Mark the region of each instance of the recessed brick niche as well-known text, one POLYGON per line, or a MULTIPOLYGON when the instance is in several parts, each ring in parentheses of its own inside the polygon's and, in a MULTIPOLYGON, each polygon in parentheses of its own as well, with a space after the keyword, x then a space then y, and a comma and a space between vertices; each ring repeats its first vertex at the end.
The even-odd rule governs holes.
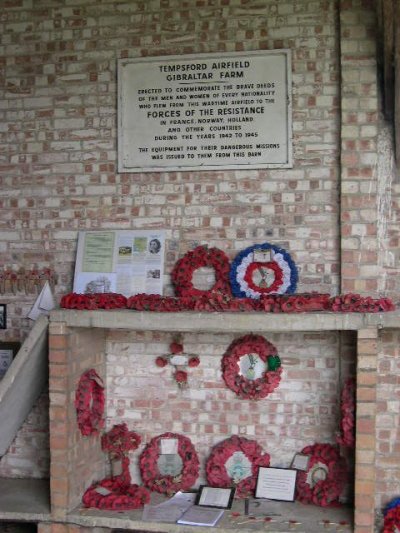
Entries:
MULTIPOLYGON (((91 523, 89 517, 76 511, 84 491, 91 483, 109 474, 109 465, 96 437, 82 437, 77 429, 74 402, 75 390, 81 374, 89 368, 94 368, 107 384, 107 426, 123 421, 142 435, 144 442, 165 431, 176 431, 190 436, 203 462, 212 445, 235 432, 257 440, 270 455, 272 466, 287 466, 291 456, 300 450, 297 446, 332 440, 337 422, 340 384, 347 374, 357 370, 357 410, 354 499, 354 532, 359 533, 373 533, 375 520, 376 390, 376 369, 380 343, 381 331, 398 327, 398 312, 385 315, 343 314, 299 314, 295 315, 247 313, 146 313, 126 311, 61 311, 52 312, 50 326, 50 378, 51 514, 53 520, 64 524, 67 531, 75 531, 82 527, 121 527, 129 529, 141 529, 136 522, 114 520, 98 517, 91 523), (257 404, 251 414, 224 385, 216 372, 219 357, 231 340, 250 332, 261 334, 276 345, 283 364, 284 373, 280 392, 257 404), (180 392, 168 375, 153 364, 155 356, 165 353, 169 342, 178 331, 184 334, 185 350, 195 348, 202 361, 197 374, 189 372, 190 395, 180 392), (227 409, 219 409, 219 404, 224 402, 232 407, 235 417, 227 409), (274 442, 282 442, 279 453, 274 442), (137 388, 132 392, 132 382, 137 388)), ((137 470, 137 455, 132 454, 132 475, 134 481, 140 482, 137 470)))

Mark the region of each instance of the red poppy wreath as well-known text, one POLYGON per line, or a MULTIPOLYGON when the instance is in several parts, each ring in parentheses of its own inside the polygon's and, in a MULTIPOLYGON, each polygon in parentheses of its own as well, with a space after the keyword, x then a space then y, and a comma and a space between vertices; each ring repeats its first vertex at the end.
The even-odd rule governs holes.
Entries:
POLYGON ((282 372, 281 363, 274 345, 269 342, 260 335, 250 334, 235 340, 228 348, 222 359, 222 368, 223 378, 227 386, 240 397, 244 398, 257 400, 265 397, 276 389, 279 384, 282 372))
POLYGON ((82 435, 87 436, 98 434, 100 429, 104 426, 104 420, 103 418, 105 402, 103 381, 94 369, 91 369, 82 374, 75 395, 75 406, 76 410, 78 427, 82 435))
POLYGON ((355 395, 356 383, 354 378, 350 377, 346 381, 342 391, 341 400, 341 411, 340 434, 337 438, 337 443, 343 446, 354 448, 355 442, 355 395))
POLYGON ((268 467, 270 463, 270 457, 268 453, 263 453, 262 448, 256 441, 236 436, 233 436, 215 445, 208 459, 206 465, 207 482, 213 487, 225 488, 236 487, 236 497, 241 498, 251 495, 255 489, 258 473, 259 466, 268 467))
POLYGON ((147 445, 141 455, 139 461, 139 465, 143 484, 152 491, 169 494, 173 494, 181 490, 187 490, 191 488, 197 480, 199 473, 199 460, 194 447, 189 438, 179 434, 167 432, 152 439, 147 445))
POLYGON ((171 279, 175 289, 176 295, 181 297, 186 296, 198 297, 207 295, 208 296, 215 292, 219 292, 230 295, 231 293, 229 278, 230 265, 228 257, 223 251, 216 248, 208 248, 204 246, 197 246, 194 250, 190 251, 177 261, 171 273, 171 279), (215 284, 208 290, 197 289, 193 284, 193 275, 196 270, 203 267, 210 267, 214 269, 215 273, 215 284))
POLYGON ((336 505, 347 481, 347 469, 345 460, 340 455, 338 448, 330 444, 324 443, 318 443, 304 448, 300 453, 309 456, 308 471, 298 471, 296 485, 296 499, 304 503, 312 503, 316 505, 324 507, 336 505))

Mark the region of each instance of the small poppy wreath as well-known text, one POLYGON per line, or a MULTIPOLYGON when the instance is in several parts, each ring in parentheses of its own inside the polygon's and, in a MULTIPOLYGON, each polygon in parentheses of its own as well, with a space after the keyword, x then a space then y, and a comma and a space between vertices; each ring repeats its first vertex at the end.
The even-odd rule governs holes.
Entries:
POLYGON ((324 507, 337 505, 340 496, 343 490, 347 480, 347 469, 345 460, 340 455, 338 448, 330 444, 324 443, 319 443, 305 447, 300 453, 309 456, 308 471, 298 471, 296 483, 296 499, 304 503, 312 503, 316 505, 324 507))
POLYGON ((233 341, 223 356, 221 363, 223 378, 227 386, 241 398, 257 400, 265 397, 276 389, 280 382, 282 371, 281 362, 274 345, 267 341, 263 336, 259 335, 249 334, 233 341), (255 368, 258 368, 259 377, 257 377, 255 368), (241 369, 243 360, 244 372, 241 369))
POLYGON ((258 472, 260 466, 267 467, 270 465, 270 454, 264 453, 261 447, 256 441, 234 435, 214 446, 206 463, 206 474, 208 484, 213 487, 225 488, 236 487, 236 497, 241 498, 251 495, 255 490, 258 472))
POLYGON ((396 531, 400 530, 400 498, 396 498, 390 502, 386 507, 384 511, 384 516, 383 533, 396 533, 396 531))
POLYGON ((107 451, 112 458, 120 458, 126 455, 128 451, 136 450, 139 446, 141 442, 141 436, 134 431, 130 431, 125 423, 114 425, 112 429, 101 436, 101 446, 103 451, 107 451))
POLYGON ((276 246, 266 243, 262 243, 249 247, 240 252, 232 262, 229 276, 233 295, 240 298, 248 297, 258 299, 264 295, 294 293, 296 289, 298 278, 298 273, 295 265, 288 252, 276 246), (265 260, 262 256, 266 256, 265 260))
POLYGON ((130 484, 129 465, 129 460, 126 456, 122 458, 123 468, 123 475, 106 478, 90 486, 85 492, 82 498, 82 501, 85 507, 90 508, 117 510, 121 511, 126 510, 137 509, 150 502, 150 494, 147 489, 136 484, 130 484))
POLYGON ((180 259, 176 263, 171 273, 171 278, 177 296, 191 296, 197 297, 206 295, 210 295, 215 292, 219 292, 231 295, 229 280, 229 274, 230 266, 229 259, 223 251, 217 248, 211 248, 209 249, 205 246, 198 246, 193 250, 188 252, 180 259), (198 269, 203 267, 210 267, 214 269, 215 273, 215 282, 212 288, 208 290, 202 290, 195 288, 192 281, 194 272, 198 269))
POLYGON ((194 447, 189 438, 179 434, 168 432, 153 438, 146 446, 141 455, 139 461, 139 466, 143 483, 148 488, 152 491, 168 494, 173 494, 181 490, 187 490, 191 488, 197 480, 199 473, 199 460, 194 447), (160 449, 162 439, 176 439, 178 442, 177 454, 180 458, 182 462, 182 468, 179 474, 164 474, 160 472, 158 463, 161 456, 160 449))
POLYGON ((90 369, 81 375, 75 395, 75 406, 76 410, 78 427, 82 435, 87 436, 98 434, 100 429, 104 426, 104 421, 103 417, 104 411, 105 401, 103 381, 94 369, 90 369))
POLYGON ((355 379, 351 377, 347 379, 343 388, 341 396, 341 410, 340 435, 336 438, 337 443, 343 446, 354 448, 355 444, 355 388, 356 386, 355 379))

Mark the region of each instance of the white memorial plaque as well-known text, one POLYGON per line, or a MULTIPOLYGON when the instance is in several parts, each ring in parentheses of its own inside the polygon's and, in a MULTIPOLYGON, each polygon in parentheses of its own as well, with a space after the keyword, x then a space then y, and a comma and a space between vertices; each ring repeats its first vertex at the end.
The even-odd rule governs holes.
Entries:
POLYGON ((291 124, 291 61, 289 49, 226 54, 207 54, 119 60, 118 85, 118 156, 119 172, 142 172, 180 170, 205 170, 292 167, 291 124))

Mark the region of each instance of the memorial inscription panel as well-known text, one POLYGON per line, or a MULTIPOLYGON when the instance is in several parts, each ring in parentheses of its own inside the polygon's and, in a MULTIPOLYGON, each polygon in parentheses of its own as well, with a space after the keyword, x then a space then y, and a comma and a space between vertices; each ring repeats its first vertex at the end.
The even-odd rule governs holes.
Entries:
POLYGON ((118 159, 120 172, 141 172, 179 170, 205 170, 284 167, 292 167, 291 126, 291 71, 290 50, 273 50, 230 54, 204 54, 193 56, 174 56, 140 59, 119 59, 118 72, 118 159))

